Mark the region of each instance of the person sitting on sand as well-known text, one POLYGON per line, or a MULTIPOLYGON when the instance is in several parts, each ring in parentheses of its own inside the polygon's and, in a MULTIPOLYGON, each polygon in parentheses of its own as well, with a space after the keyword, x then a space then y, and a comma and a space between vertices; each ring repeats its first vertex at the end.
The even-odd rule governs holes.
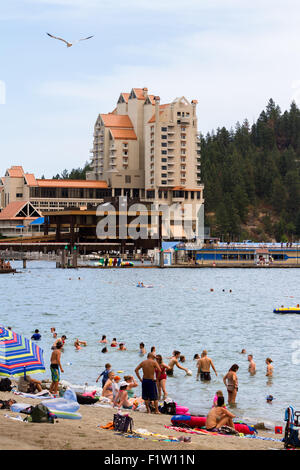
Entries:
POLYGON ((115 376, 114 372, 110 372, 108 375, 108 378, 102 390, 102 396, 111 399, 109 400, 113 400, 113 388, 112 384, 114 380, 114 376, 115 376))
POLYGON ((228 426, 234 429, 233 419, 235 415, 228 411, 224 406, 224 397, 218 396, 217 406, 212 408, 209 412, 206 419, 206 430, 212 432, 217 432, 221 426, 228 426))
POLYGON ((160 374, 161 370, 153 354, 149 353, 146 360, 141 363, 136 367, 135 372, 138 378, 142 384, 142 397, 145 402, 147 413, 151 413, 150 406, 150 402, 154 401, 155 410, 155 414, 160 414, 158 407, 158 393, 157 388, 156 381, 154 377, 156 369, 160 374), (139 371, 141 368, 143 371, 143 379, 139 376, 139 371))
POLYGON ((32 379, 30 375, 26 375, 25 377, 20 375, 18 383, 18 390, 24 393, 29 393, 34 394, 37 390, 37 392, 41 392, 42 390, 42 386, 41 382, 35 379, 32 379))
POLYGON ((124 380, 127 384, 127 391, 128 397, 129 399, 134 398, 136 398, 136 396, 134 392, 134 387, 135 389, 138 385, 137 381, 135 380, 133 376, 131 376, 127 375, 129 376, 124 376, 124 380))
POLYGON ((200 374, 200 379, 203 381, 210 381, 211 379, 210 368, 211 366, 214 371, 217 377, 217 373, 213 363, 212 359, 207 356, 207 351, 203 350, 201 357, 197 362, 198 369, 197 378, 197 380, 200 374))
POLYGON ((273 372, 274 366, 273 368, 272 362, 273 362, 271 358, 267 358, 265 362, 266 362, 267 366, 267 369, 266 376, 271 377, 273 376, 273 372))
POLYGON ((119 408, 123 407, 125 409, 131 409, 134 407, 133 406, 128 400, 128 394, 127 389, 128 385, 127 382, 123 381, 124 382, 121 382, 119 387, 119 391, 113 403, 113 404, 119 408))
POLYGON ((174 370, 173 370, 175 365, 180 369, 184 370, 187 374, 188 370, 189 369, 182 367, 179 363, 179 359, 181 354, 180 351, 175 350, 174 352, 173 350, 173 355, 168 365, 168 369, 166 370, 166 374, 169 376, 173 376, 174 372, 174 370))

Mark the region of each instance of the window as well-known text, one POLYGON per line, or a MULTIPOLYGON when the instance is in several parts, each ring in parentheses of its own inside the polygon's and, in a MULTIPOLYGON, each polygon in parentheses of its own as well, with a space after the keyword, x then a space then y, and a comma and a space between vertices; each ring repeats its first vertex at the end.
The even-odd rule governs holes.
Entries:
POLYGON ((185 191, 185 199, 188 199, 189 192, 187 191, 185 191))
POLYGON ((191 191, 191 199, 194 199, 194 193, 195 192, 191 191))
MULTIPOLYGON (((161 182, 162 186, 163 185, 167 184, 167 181, 163 180, 161 182)), ((165 198, 166 198, 166 197, 165 196, 165 198)))
POLYGON ((129 175, 125 175, 125 183, 131 183, 131 176, 129 175))
POLYGON ((16 193, 16 197, 19 198, 23 197, 23 194, 21 193, 16 193))
POLYGON ((197 199, 200 200, 201 198, 201 193, 199 190, 197 193, 197 199))
POLYGON ((162 140, 163 139, 167 139, 167 135, 161 135, 162 140))
POLYGON ((168 192, 166 191, 164 191, 164 199, 167 199, 168 195, 168 192))
POLYGON ((167 166, 162 166, 161 169, 166 171, 167 170, 167 166))
POLYGON ((147 193, 147 198, 149 198, 154 199, 155 197, 155 190, 148 190, 147 193))
POLYGON ((181 112, 177 112, 177 116, 181 116, 181 112))
POLYGON ((161 153, 162 155, 166 155, 167 153, 167 151, 166 150, 162 150, 161 153))
POLYGON ((161 178, 167 178, 167 174, 163 173, 161 174, 161 178))
POLYGON ((167 127, 161 127, 161 131, 164 132, 168 131, 167 130, 167 127))
POLYGON ((161 158, 161 162, 165 162, 163 163, 167 162, 167 158, 161 158))
POLYGON ((121 188, 115 188, 115 195, 116 197, 121 196, 121 188))
POLYGON ((162 143, 161 146, 163 147, 167 147, 167 143, 162 143))

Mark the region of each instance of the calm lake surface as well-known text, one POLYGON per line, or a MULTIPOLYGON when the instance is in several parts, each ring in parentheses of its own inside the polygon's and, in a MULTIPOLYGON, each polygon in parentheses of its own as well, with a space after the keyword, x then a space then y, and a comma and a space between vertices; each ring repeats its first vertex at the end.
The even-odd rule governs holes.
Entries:
POLYGON ((193 269, 112 269, 108 270, 94 269, 64 270, 54 268, 56 263, 35 261, 27 263, 27 269, 23 270, 20 262, 12 263, 21 273, 0 276, 1 308, 0 324, 8 326, 29 338, 37 327, 42 335, 39 345, 43 348, 46 367, 46 373, 42 375, 36 374, 36 378, 50 378, 49 363, 53 340, 49 329, 54 326, 59 335, 65 334, 68 338, 62 355, 63 379, 74 385, 88 385, 95 389, 95 381, 107 361, 111 363, 114 371, 123 370, 125 374, 134 374, 134 370, 141 360, 138 353, 140 341, 144 342, 148 352, 153 344, 166 362, 176 348, 186 357, 185 366, 193 371, 193 376, 185 376, 185 372, 176 368, 174 377, 166 379, 169 396, 195 413, 206 413, 211 406, 216 390, 221 389, 227 400, 227 395, 222 379, 232 364, 237 363, 240 367, 238 372, 239 384, 235 414, 240 418, 252 422, 279 423, 283 420, 285 408, 289 405, 299 408, 300 339, 299 335, 300 315, 278 315, 273 313, 273 308, 281 306, 294 306, 300 302, 299 283, 300 269, 221 269, 217 268, 193 269), (206 348, 218 372, 217 378, 212 371, 212 380, 209 384, 196 381, 196 365, 193 357, 195 353, 200 353, 206 348), (106 355, 100 352, 103 346, 98 343, 104 333, 110 341, 114 337, 126 343, 127 351, 118 351, 111 347, 106 355), (247 356, 240 353, 243 348, 253 354, 257 367, 256 376, 249 376, 247 356), (274 377, 267 381, 265 360, 268 356, 273 359, 274 377), (76 352, 73 344, 76 337, 87 342, 87 347, 76 352), (138 289, 136 285, 138 281, 154 285, 153 289, 138 289), (269 393, 276 397, 272 405, 266 404, 266 397, 269 393))

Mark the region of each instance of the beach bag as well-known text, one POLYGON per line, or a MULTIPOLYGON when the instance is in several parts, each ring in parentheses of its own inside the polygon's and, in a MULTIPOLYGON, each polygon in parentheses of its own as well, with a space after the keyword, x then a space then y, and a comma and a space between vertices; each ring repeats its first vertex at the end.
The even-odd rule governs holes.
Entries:
POLYGON ((38 405, 30 407, 22 411, 27 414, 29 415, 23 420, 25 421, 39 423, 54 423, 55 414, 51 413, 50 411, 46 406, 41 403, 38 404, 38 405))
POLYGON ((114 430, 117 431, 126 433, 128 432, 132 433, 133 425, 133 420, 130 416, 126 415, 114 414, 113 421, 114 430))
POLYGON ((283 439, 285 447, 287 448, 288 447, 299 448, 300 446, 299 434, 299 430, 295 429, 290 429, 288 436, 283 439))
POLYGON ((176 415, 176 404, 175 402, 171 402, 167 403, 168 402, 164 401, 164 405, 160 407, 159 406, 159 410, 162 414, 175 415, 176 415))
POLYGON ((229 426, 223 425, 225 426, 221 426, 218 430, 219 433, 225 435, 235 435, 239 436, 239 432, 229 426))
POLYGON ((0 382, 0 391, 4 391, 2 392, 8 391, 8 392, 12 390, 11 384, 11 380, 8 378, 2 378, 0 382))

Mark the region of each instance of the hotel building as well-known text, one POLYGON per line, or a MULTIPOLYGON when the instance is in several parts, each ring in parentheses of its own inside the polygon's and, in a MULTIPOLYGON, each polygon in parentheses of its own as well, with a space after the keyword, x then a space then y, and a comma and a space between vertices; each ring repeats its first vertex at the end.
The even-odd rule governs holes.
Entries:
MULTIPOLYGON (((151 202, 155 205, 165 205, 175 207, 178 215, 182 214, 188 206, 193 208, 190 217, 192 226, 194 231, 197 225, 199 206, 204 205, 203 192, 204 187, 201 181, 200 137, 197 129, 196 100, 189 101, 184 97, 174 99, 171 103, 161 105, 159 96, 148 94, 148 88, 133 88, 130 93, 121 93, 117 102, 117 107, 109 114, 99 114, 94 127, 94 138, 91 161, 92 171, 87 174, 87 179, 104 180, 112 191, 112 196, 126 196, 144 201, 151 202)), ((184 233, 177 233, 178 237, 185 237, 184 233)), ((171 216, 174 222, 177 216, 171 216)))

